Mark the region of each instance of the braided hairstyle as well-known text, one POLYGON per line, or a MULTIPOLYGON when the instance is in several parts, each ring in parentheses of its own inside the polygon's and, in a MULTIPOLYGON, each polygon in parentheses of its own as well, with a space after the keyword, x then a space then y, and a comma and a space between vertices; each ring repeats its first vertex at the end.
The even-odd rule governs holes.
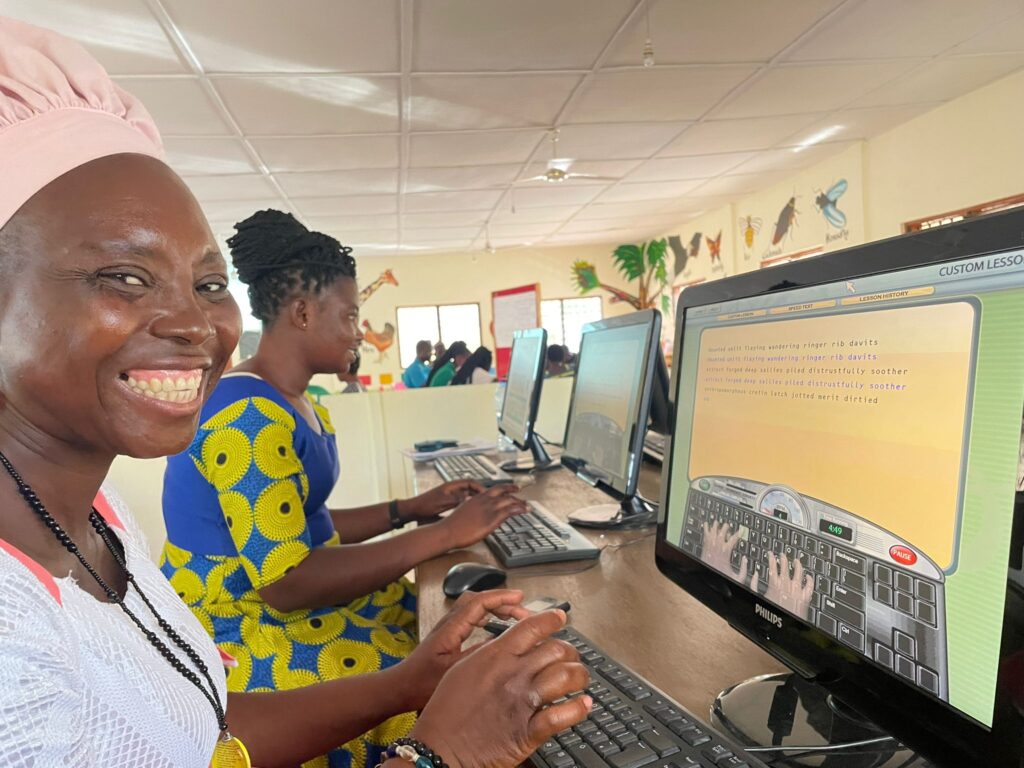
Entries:
POLYGON ((488 373, 493 361, 492 352, 484 346, 480 346, 471 354, 460 368, 451 381, 450 385, 462 385, 472 383, 472 376, 477 367, 488 373))
POLYGON ((356 278, 356 264, 349 247, 341 245, 336 239, 325 234, 309 230, 290 213, 270 209, 257 212, 235 225, 236 234, 227 241, 239 279, 248 286, 248 294, 253 314, 266 325, 273 324, 285 303, 297 293, 317 293, 341 277, 356 278))
POLYGON ((437 373, 449 362, 453 362, 456 355, 469 355, 468 346, 462 341, 455 341, 443 354, 436 359, 428 375, 426 386, 430 386, 437 373))

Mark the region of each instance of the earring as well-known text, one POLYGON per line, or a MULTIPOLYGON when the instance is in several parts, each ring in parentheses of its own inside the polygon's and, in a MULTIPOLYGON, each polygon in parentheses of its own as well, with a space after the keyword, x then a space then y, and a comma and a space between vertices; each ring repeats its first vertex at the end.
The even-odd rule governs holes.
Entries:
POLYGON ((302 329, 306 329, 307 327, 307 322, 303 322, 301 327, 302 329))

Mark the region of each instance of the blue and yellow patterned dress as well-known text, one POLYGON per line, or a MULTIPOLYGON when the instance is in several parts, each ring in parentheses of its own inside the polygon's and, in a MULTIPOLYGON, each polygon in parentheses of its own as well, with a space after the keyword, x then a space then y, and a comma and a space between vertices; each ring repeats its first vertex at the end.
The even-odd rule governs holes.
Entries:
MULTIPOLYGON (((403 580, 344 606, 280 613, 264 603, 257 590, 272 583, 301 562, 313 548, 336 545, 340 541, 325 503, 339 475, 336 439, 326 409, 314 405, 321 430, 318 434, 275 388, 252 374, 225 375, 204 407, 199 432, 188 450, 168 460, 163 493, 163 509, 168 537, 161 560, 163 573, 221 648, 240 662, 228 672, 227 683, 229 691, 262 691, 290 689, 393 666, 410 653, 415 644, 415 596, 411 586, 403 580)), ((372 731, 306 766, 352 768, 376 765, 386 744, 410 730, 414 714, 395 716, 372 731)))

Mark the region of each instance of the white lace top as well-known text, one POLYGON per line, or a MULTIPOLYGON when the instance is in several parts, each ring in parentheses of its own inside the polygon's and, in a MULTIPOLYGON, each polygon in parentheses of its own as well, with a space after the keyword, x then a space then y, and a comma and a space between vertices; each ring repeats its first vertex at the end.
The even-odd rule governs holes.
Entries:
MULTIPOLYGON (((100 602, 77 586, 72 577, 52 579, 33 561, 0 540, 0 765, 13 768, 48 768, 52 766, 101 766, 105 768, 208 768, 219 731, 211 703, 161 656, 119 606, 100 602)), ((120 537, 129 568, 156 609, 200 655, 207 665, 222 702, 226 702, 223 668, 216 647, 149 558, 146 543, 120 501, 106 486, 102 491, 115 515, 98 506, 120 537)), ((126 605, 163 640, 165 636, 133 587, 128 589, 126 605)), ((193 665, 168 639, 167 643, 188 667, 193 665)))

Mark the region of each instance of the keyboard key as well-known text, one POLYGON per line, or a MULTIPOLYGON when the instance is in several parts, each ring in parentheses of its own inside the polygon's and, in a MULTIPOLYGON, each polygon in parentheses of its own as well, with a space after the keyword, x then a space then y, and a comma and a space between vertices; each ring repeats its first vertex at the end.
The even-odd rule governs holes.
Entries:
POLYGON ((930 603, 919 600, 915 603, 916 609, 916 617, 934 627, 936 625, 935 614, 935 606, 930 603))
POLYGON ((893 669, 894 657, 892 649, 889 648, 877 642, 874 649, 875 660, 880 664, 889 669, 893 669))
POLYGON ((603 710, 596 715, 592 715, 589 719, 595 723, 600 727, 602 727, 615 720, 614 715, 603 710))
POLYGON ((632 745, 624 750, 607 758, 607 762, 614 768, 638 768, 658 760, 657 755, 649 748, 641 744, 632 745))
POLYGON ((881 583, 876 583, 874 587, 874 599, 888 606, 891 606, 893 597, 891 587, 881 583))
POLYGON ((909 574, 902 572, 895 572, 895 586, 898 590, 910 593, 914 593, 913 579, 909 574))
POLYGON ((679 747, 672 738, 657 729, 652 729, 643 734, 640 738, 642 742, 646 744, 657 753, 659 757, 665 757, 679 751, 679 747))
POLYGON ((588 720, 586 720, 576 726, 575 727, 575 731, 582 736, 599 730, 598 726, 594 723, 588 720))
POLYGON ((843 585, 859 592, 865 592, 865 578, 863 575, 844 569, 842 572, 842 577, 841 581, 843 585))
POLYGON ((674 707, 668 707, 658 712, 655 716, 658 720, 665 724, 667 724, 674 720, 682 719, 684 714, 674 707))
POLYGON ((628 730, 635 734, 641 734, 653 728, 653 726, 649 721, 639 718, 638 719, 625 722, 628 730))
POLYGON ((625 725, 619 721, 614 721, 602 727, 602 729, 608 736, 613 737, 627 730, 625 725))
POLYGON ((933 671, 921 665, 918 669, 918 681, 919 685, 935 695, 939 695, 939 679, 937 674, 933 671))
POLYGON ((606 759, 618 753, 622 750, 618 745, 611 741, 605 741, 594 746, 593 748, 597 754, 606 759))
POLYGON ((862 556, 836 547, 833 552, 832 559, 834 563, 843 568, 865 574, 867 573, 867 560, 862 556))
POLYGON ((604 761, 593 748, 585 744, 579 744, 566 750, 580 768, 607 768, 604 761))
POLYGON ((935 587, 932 583, 918 579, 915 580, 916 596, 922 600, 933 603, 935 602, 935 587))
POLYGON ((644 709, 653 714, 654 714, 663 709, 667 708, 672 705, 670 702, 661 697, 654 697, 644 704, 644 709))
POLYGON ((696 727, 692 720, 685 718, 673 721, 667 725, 668 729, 677 735, 681 736, 683 732, 696 727))
POLYGON ((817 627, 831 636, 836 636, 837 626, 837 621, 831 616, 821 613, 819 613, 817 617, 817 627))
POLYGON ((865 626, 865 614, 852 608, 831 598, 825 597, 821 601, 821 611, 834 617, 842 621, 846 624, 859 630, 863 630, 865 626))
POLYGON ((557 742, 552 739, 543 743, 537 750, 540 754, 545 756, 560 751, 561 747, 557 742))
POLYGON ((916 658, 916 639, 898 630, 894 630, 894 646, 897 652, 912 659, 916 658))
POLYGON ((598 729, 592 732, 587 734, 582 737, 586 743, 593 747, 595 747, 600 744, 609 741, 608 736, 598 729))
POLYGON ((906 678, 916 683, 916 672, 915 665, 910 659, 896 654, 895 669, 897 674, 906 678))
POLYGON ((874 581, 889 585, 892 585, 892 569, 877 562, 874 567, 874 581))
POLYGON ((625 731, 625 732, 618 734, 613 737, 613 741, 622 749, 638 741, 638 736, 629 731, 625 731))
POLYGON ((839 627, 838 640, 860 652, 864 652, 864 634, 860 631, 850 627, 843 623, 840 623, 839 627))
POLYGON ((895 597, 894 605, 896 609, 908 615, 914 616, 914 600, 911 595, 905 592, 896 592, 895 597))
POLYGON ((712 762, 717 764, 734 754, 726 746, 719 744, 705 746, 701 753, 712 762))
POLYGON ((693 727, 679 734, 678 734, 685 742, 691 746, 699 746, 711 741, 711 737, 704 729, 697 727, 693 727))
POLYGON ((564 748, 566 748, 582 742, 582 738, 574 732, 570 731, 568 736, 563 736, 559 735, 557 738, 558 743, 564 748))
POLYGON ((833 588, 833 597, 837 600, 857 610, 863 610, 865 606, 865 596, 861 593, 849 589, 839 584, 835 584, 833 588))
POLYGON ((738 757, 732 756, 719 763, 719 768, 749 768, 749 764, 738 757))
POLYGON ((563 750, 545 756, 546 761, 555 768, 567 768, 573 764, 574 760, 568 753, 563 750))

